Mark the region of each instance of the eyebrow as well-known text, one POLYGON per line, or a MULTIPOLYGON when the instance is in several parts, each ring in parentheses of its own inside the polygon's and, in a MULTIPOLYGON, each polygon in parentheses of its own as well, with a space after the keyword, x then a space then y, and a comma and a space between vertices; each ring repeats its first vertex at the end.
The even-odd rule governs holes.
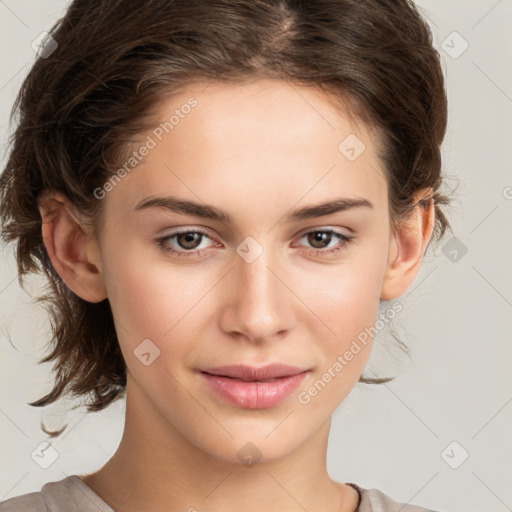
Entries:
MULTIPOLYGON (((141 200, 135 207, 136 211, 157 207, 166 209, 179 214, 186 214, 198 217, 226 223, 233 223, 233 218, 229 213, 216 207, 178 198, 173 196, 150 196, 141 200)), ((303 207, 287 214, 284 218, 285 222, 290 222, 304 220, 323 216, 360 207, 364 207, 373 208, 373 204, 365 198, 346 198, 340 197, 326 202, 303 207)))

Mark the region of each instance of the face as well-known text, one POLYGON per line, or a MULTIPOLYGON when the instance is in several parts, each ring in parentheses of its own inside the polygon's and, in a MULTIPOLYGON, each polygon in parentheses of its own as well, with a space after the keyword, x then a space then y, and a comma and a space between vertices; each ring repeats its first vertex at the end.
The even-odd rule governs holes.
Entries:
POLYGON ((100 243, 102 273, 128 372, 128 400, 135 403, 138 411, 201 450, 223 460, 240 462, 240 449, 250 442, 259 450, 263 461, 277 459, 297 449, 329 422, 332 413, 358 381, 371 351, 371 337, 362 342, 361 333, 375 324, 392 238, 389 227, 387 187, 374 136, 360 122, 357 126, 333 107, 323 93, 277 81, 265 80, 242 85, 196 84, 158 104, 158 122, 132 148, 132 157, 118 181, 104 188, 105 218, 100 243), (202 372, 228 365, 244 365, 258 369, 275 363, 295 367, 280 374, 247 374, 244 378, 261 380, 247 383, 232 377, 211 377, 202 372), (343 200, 356 202, 352 207, 310 210, 311 206, 343 200), (177 207, 175 200, 197 203, 198 207, 177 207))

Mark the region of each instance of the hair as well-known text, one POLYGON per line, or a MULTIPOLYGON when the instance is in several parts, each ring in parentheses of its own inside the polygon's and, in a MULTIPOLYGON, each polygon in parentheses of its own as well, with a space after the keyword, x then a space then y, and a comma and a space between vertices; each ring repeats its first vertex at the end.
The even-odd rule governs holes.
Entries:
MULTIPOLYGON (((49 291, 36 300, 44 303, 52 321, 51 352, 39 362, 53 361, 55 378, 51 392, 29 405, 44 406, 67 394, 89 398, 88 411, 101 410, 120 397, 126 390, 126 367, 117 338, 109 300, 91 304, 74 294, 53 267, 43 242, 38 201, 48 190, 62 191, 98 234, 104 203, 92 193, 112 176, 131 142, 149 125, 149 114, 163 97, 199 80, 235 84, 263 78, 286 80, 297 85, 317 88, 382 136, 380 156, 386 171, 390 217, 393 229, 419 205, 427 209, 433 200, 435 213, 434 239, 439 240, 450 225, 441 208, 449 203, 449 196, 442 195, 441 148, 447 125, 447 101, 439 53, 433 47, 431 30, 411 0, 74 0, 48 33, 58 45, 53 51, 38 57, 23 82, 11 112, 11 123, 16 115, 17 125, 9 140, 9 156, 0 180, 0 218, 4 243, 15 242, 19 284, 31 272, 45 273, 49 291), (434 193, 417 201, 415 194, 424 187, 431 187, 434 193)), ((395 377, 368 379, 361 377, 360 382, 379 384, 395 377)))

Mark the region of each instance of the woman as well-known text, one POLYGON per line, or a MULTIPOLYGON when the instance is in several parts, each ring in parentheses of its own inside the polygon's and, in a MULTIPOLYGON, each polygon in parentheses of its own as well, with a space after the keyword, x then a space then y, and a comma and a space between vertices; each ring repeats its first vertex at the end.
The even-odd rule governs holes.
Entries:
POLYGON ((56 379, 52 392, 30 405, 44 406, 65 395, 87 396, 89 410, 99 410, 126 396, 126 423, 121 443, 112 458, 94 474, 71 476, 0 504, 0 511, 34 510, 197 511, 420 511, 426 508, 398 503, 381 491, 330 479, 325 464, 331 415, 358 381, 377 384, 391 379, 363 379, 361 375, 370 354, 380 302, 400 298, 415 280, 429 242, 450 227, 440 208, 449 201, 441 192, 440 149, 446 126, 447 103, 441 66, 428 27, 412 2, 406 0, 276 1, 91 1, 75 0, 52 30, 17 99, 20 120, 0 186, 3 240, 16 243, 20 276, 40 268, 48 277, 52 292, 46 297, 53 320, 53 350, 44 361, 55 361, 56 379))

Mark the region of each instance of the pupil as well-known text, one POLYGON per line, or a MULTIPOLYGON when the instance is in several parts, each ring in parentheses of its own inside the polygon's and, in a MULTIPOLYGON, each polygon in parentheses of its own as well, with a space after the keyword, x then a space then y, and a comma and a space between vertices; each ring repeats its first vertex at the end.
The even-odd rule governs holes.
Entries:
POLYGON ((198 233, 194 233, 190 232, 185 234, 181 236, 185 239, 184 244, 180 244, 183 245, 185 249, 186 248, 194 248, 194 239, 197 237, 202 236, 198 233), (192 244, 192 247, 187 246, 187 244, 192 244))
POLYGON ((330 240, 330 236, 332 236, 328 233, 320 232, 315 232, 313 235, 313 242, 315 242, 311 244, 314 246, 316 242, 322 242, 322 238, 323 240, 324 244, 326 242, 325 238, 327 238, 327 245, 330 240))

